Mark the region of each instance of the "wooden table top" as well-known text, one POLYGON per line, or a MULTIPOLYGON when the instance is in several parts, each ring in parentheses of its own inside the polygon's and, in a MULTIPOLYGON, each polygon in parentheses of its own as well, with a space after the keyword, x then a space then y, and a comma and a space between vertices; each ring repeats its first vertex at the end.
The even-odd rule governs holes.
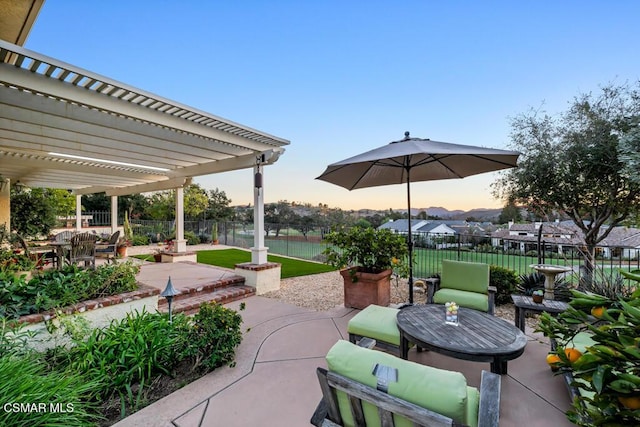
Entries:
POLYGON ((515 306, 519 308, 524 308, 529 310, 542 311, 546 311, 550 313, 559 313, 565 311, 568 307, 568 303, 561 301, 546 299, 544 299, 542 303, 535 303, 531 296, 519 295, 510 295, 513 301, 515 306))
POLYGON ((401 309, 397 316, 398 327, 411 342, 458 358, 470 360, 482 360, 498 356, 510 360, 523 354, 527 340, 526 336, 516 327, 505 320, 476 310, 460 307, 458 312, 459 326, 445 324, 445 306, 438 304, 420 304, 401 309))

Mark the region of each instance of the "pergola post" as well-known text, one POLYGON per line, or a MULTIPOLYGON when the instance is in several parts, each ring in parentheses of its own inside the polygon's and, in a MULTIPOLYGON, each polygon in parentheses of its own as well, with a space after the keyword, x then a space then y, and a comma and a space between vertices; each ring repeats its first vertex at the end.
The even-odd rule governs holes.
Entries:
POLYGON ((117 218, 118 210, 118 196, 111 196, 111 233, 115 233, 118 229, 118 216, 117 218))
POLYGON ((254 246, 251 247, 252 259, 251 263, 258 265, 267 263, 267 254, 268 248, 264 246, 265 241, 264 234, 264 197, 262 167, 258 162, 254 168, 254 246))
POLYGON ((0 178, 0 228, 4 225, 7 232, 11 231, 10 228, 10 179, 6 178, 0 178))
POLYGON ((175 220, 176 237, 174 241, 174 252, 181 253, 186 252, 187 246, 186 241, 184 238, 184 189, 182 186, 176 188, 175 206, 176 222, 175 220))
POLYGON ((264 227, 264 202, 262 165, 265 160, 264 155, 260 155, 257 159, 254 169, 254 245, 251 249, 251 263, 246 263, 236 264, 235 269, 236 273, 245 277, 245 285, 255 287, 257 296, 268 292, 280 289, 281 268, 281 264, 273 262, 268 262, 267 255, 268 247, 264 246, 265 242, 264 227))
POLYGON ((80 232, 82 229, 82 218, 81 199, 82 195, 76 195, 76 216, 75 227, 76 231, 80 232))

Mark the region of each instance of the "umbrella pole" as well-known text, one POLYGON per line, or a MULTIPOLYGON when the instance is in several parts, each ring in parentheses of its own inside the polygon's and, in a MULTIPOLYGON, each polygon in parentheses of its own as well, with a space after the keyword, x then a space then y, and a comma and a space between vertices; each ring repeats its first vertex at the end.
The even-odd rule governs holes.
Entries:
POLYGON ((413 305, 413 256, 412 258, 413 250, 412 234, 411 223, 411 208, 410 185, 410 167, 407 167, 407 192, 408 214, 408 239, 409 273, 408 283, 409 285, 409 303, 413 305))

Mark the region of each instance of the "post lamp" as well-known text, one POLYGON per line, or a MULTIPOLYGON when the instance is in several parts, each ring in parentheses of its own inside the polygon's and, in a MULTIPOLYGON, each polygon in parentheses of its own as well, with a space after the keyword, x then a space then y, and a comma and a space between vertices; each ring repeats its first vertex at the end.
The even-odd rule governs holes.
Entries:
POLYGON ((167 299, 168 304, 169 320, 171 324, 172 322, 172 301, 174 296, 179 294, 180 292, 175 289, 172 284, 170 275, 166 286, 161 295, 167 299))

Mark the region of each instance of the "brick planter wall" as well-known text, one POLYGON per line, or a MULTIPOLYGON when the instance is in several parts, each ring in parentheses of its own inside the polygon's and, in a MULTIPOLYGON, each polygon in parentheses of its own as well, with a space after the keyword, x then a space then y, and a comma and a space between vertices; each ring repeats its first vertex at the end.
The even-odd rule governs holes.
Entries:
MULTIPOLYGON (((146 310, 151 313, 155 313, 158 307, 158 297, 161 291, 156 288, 144 285, 140 285, 139 289, 131 292, 84 301, 62 309, 64 315, 75 315, 86 319, 90 324, 92 328, 101 328, 109 325, 112 320, 124 318, 130 312, 146 310)), ((36 333, 35 337, 29 340, 32 347, 40 351, 51 348, 57 344, 68 342, 68 338, 59 334, 50 335, 46 329, 46 321, 56 322, 56 315, 54 311, 47 312, 22 316, 17 321, 23 325, 22 330, 32 331, 36 333)))

